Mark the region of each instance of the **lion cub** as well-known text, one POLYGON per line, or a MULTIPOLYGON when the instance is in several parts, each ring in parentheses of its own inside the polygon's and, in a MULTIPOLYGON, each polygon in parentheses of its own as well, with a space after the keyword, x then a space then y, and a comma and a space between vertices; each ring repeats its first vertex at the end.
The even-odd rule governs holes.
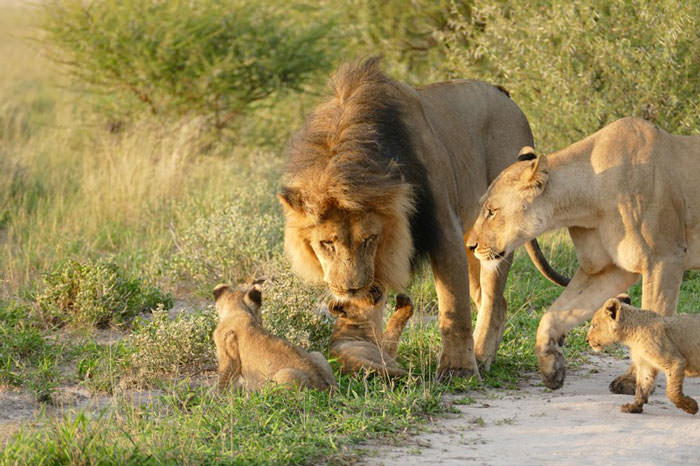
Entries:
POLYGON ((364 301, 347 301, 331 300, 328 306, 330 312, 338 318, 334 327, 330 345, 330 356, 338 359, 341 364, 341 371, 346 374, 358 372, 362 369, 366 369, 390 376, 402 376, 408 374, 395 360, 399 341, 403 330, 413 312, 413 308, 410 298, 400 293, 397 298, 395 311, 391 317, 384 332, 373 320, 371 316, 376 315, 376 306, 383 306, 383 300, 375 296, 374 303, 368 303, 364 301))
POLYGON ((318 352, 309 353, 272 334, 262 327, 261 311, 262 297, 259 281, 249 286, 236 289, 224 284, 217 285, 214 289, 214 294, 219 321, 213 335, 219 364, 219 390, 223 389, 231 380, 242 376, 245 387, 250 390, 256 390, 268 382, 327 390, 338 386, 327 360, 318 352))
POLYGON ((694 399, 683 394, 682 388, 684 376, 695 377, 700 376, 700 316, 686 315, 663 316, 654 312, 633 307, 626 295, 621 295, 616 298, 609 299, 594 315, 586 340, 595 351, 600 351, 604 346, 617 342, 621 342, 630 348, 631 357, 636 368, 636 389, 634 402, 622 405, 622 412, 641 413, 651 391, 658 371, 664 371, 667 381, 666 395, 676 406, 691 414, 698 412, 698 405, 694 399))

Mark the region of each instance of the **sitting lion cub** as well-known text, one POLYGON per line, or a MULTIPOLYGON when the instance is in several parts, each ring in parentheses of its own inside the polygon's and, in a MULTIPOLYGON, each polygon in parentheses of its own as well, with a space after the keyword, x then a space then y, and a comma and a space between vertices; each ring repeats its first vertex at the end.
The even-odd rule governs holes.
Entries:
POLYGON ((384 332, 372 319, 376 306, 383 306, 383 299, 375 297, 375 302, 331 300, 328 306, 330 312, 338 318, 334 327, 329 350, 330 356, 338 359, 341 364, 341 371, 346 374, 359 372, 362 368, 390 376, 402 376, 408 374, 395 359, 399 341, 402 332, 413 312, 413 308, 410 298, 402 294, 397 295, 395 312, 390 319, 384 332))
POLYGON ((235 289, 223 284, 217 285, 214 290, 214 294, 219 321, 213 335, 219 364, 219 390, 223 389, 232 379, 242 378, 247 389, 254 390, 269 382, 328 390, 338 386, 327 360, 318 352, 309 353, 272 334, 263 328, 260 310, 262 303, 262 295, 260 289, 260 282, 255 282, 252 286, 235 289))
POLYGON ((700 316, 683 314, 666 317, 651 311, 639 309, 630 305, 629 297, 621 295, 616 298, 609 299, 594 315, 586 340, 595 351, 600 351, 604 346, 617 342, 621 342, 630 348, 631 357, 636 368, 636 389, 634 402, 621 406, 622 412, 641 413, 653 386, 658 370, 665 371, 667 385, 666 392, 669 399, 679 408, 693 415, 698 411, 698 405, 694 399, 683 394, 682 387, 684 376, 696 377, 700 376, 700 316))

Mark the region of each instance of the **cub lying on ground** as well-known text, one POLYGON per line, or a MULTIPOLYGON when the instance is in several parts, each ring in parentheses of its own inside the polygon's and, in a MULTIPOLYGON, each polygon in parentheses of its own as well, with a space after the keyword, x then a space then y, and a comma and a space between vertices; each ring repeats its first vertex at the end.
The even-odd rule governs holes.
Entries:
POLYGON ((318 352, 309 353, 272 334, 263 328, 260 311, 262 303, 262 297, 259 281, 249 286, 236 289, 224 284, 217 285, 214 290, 214 294, 219 321, 213 335, 219 364, 219 390, 223 389, 232 380, 242 377, 244 387, 250 390, 255 390, 267 383, 305 387, 328 390, 338 386, 327 360, 318 352))
POLYGON ((635 308, 629 304, 629 297, 623 295, 608 300, 594 315, 586 340, 595 351, 600 351, 604 346, 617 342, 621 342, 629 347, 632 360, 636 367, 636 389, 634 402, 621 406, 622 412, 641 413, 653 386, 658 370, 662 370, 666 376, 668 398, 679 408, 693 415, 698 411, 698 405, 694 399, 683 394, 682 388, 684 376, 696 377, 700 375, 700 316, 687 314, 665 317, 654 312, 635 308))
POLYGON ((365 300, 354 300, 350 301, 332 300, 329 304, 329 311, 338 318, 334 327, 330 345, 330 356, 339 360, 342 373, 356 373, 364 369, 390 376, 402 376, 408 374, 398 363, 395 358, 402 331, 413 313, 413 308, 410 298, 403 294, 397 295, 395 311, 387 325, 386 330, 382 333, 381 324, 373 321, 372 316, 377 315, 374 311, 377 306, 383 306, 384 300, 376 296, 369 298, 373 301, 365 300))

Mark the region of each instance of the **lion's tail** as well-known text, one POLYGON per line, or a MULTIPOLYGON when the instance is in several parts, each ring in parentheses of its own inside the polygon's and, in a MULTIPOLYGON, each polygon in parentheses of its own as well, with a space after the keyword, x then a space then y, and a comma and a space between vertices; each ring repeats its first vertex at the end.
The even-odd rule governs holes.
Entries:
POLYGON ((526 243, 525 247, 533 263, 543 276, 553 283, 564 287, 568 285, 570 279, 562 275, 552 268, 542 252, 536 239, 534 239, 526 243))

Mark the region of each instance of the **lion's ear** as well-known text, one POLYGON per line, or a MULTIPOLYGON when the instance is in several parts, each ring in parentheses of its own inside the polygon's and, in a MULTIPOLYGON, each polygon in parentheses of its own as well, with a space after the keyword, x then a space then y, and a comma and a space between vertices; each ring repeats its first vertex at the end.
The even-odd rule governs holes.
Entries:
POLYGON ((532 160, 536 158, 537 156, 534 150, 535 149, 530 146, 524 146, 519 152, 517 156, 517 161, 523 161, 532 160))
POLYGON ((299 189, 287 187, 282 187, 277 195, 278 199, 285 209, 285 210, 289 210, 294 211, 298 213, 303 213, 304 211, 305 203, 301 192, 299 189))
POLYGON ((607 313, 609 317, 613 320, 619 320, 621 308, 621 301, 616 298, 610 298, 604 305, 607 313))
POLYGON ((254 284, 246 293, 244 299, 247 306, 254 310, 258 310, 262 305, 262 295, 261 288, 260 284, 254 284))
POLYGON ((543 192, 548 179, 547 163, 545 155, 540 155, 528 162, 528 166, 524 169, 520 177, 520 189, 525 192, 528 198, 534 198, 543 192))
POLYGON ((328 302, 328 309, 331 314, 336 317, 345 317, 347 314, 343 303, 339 300, 334 299, 328 302))

